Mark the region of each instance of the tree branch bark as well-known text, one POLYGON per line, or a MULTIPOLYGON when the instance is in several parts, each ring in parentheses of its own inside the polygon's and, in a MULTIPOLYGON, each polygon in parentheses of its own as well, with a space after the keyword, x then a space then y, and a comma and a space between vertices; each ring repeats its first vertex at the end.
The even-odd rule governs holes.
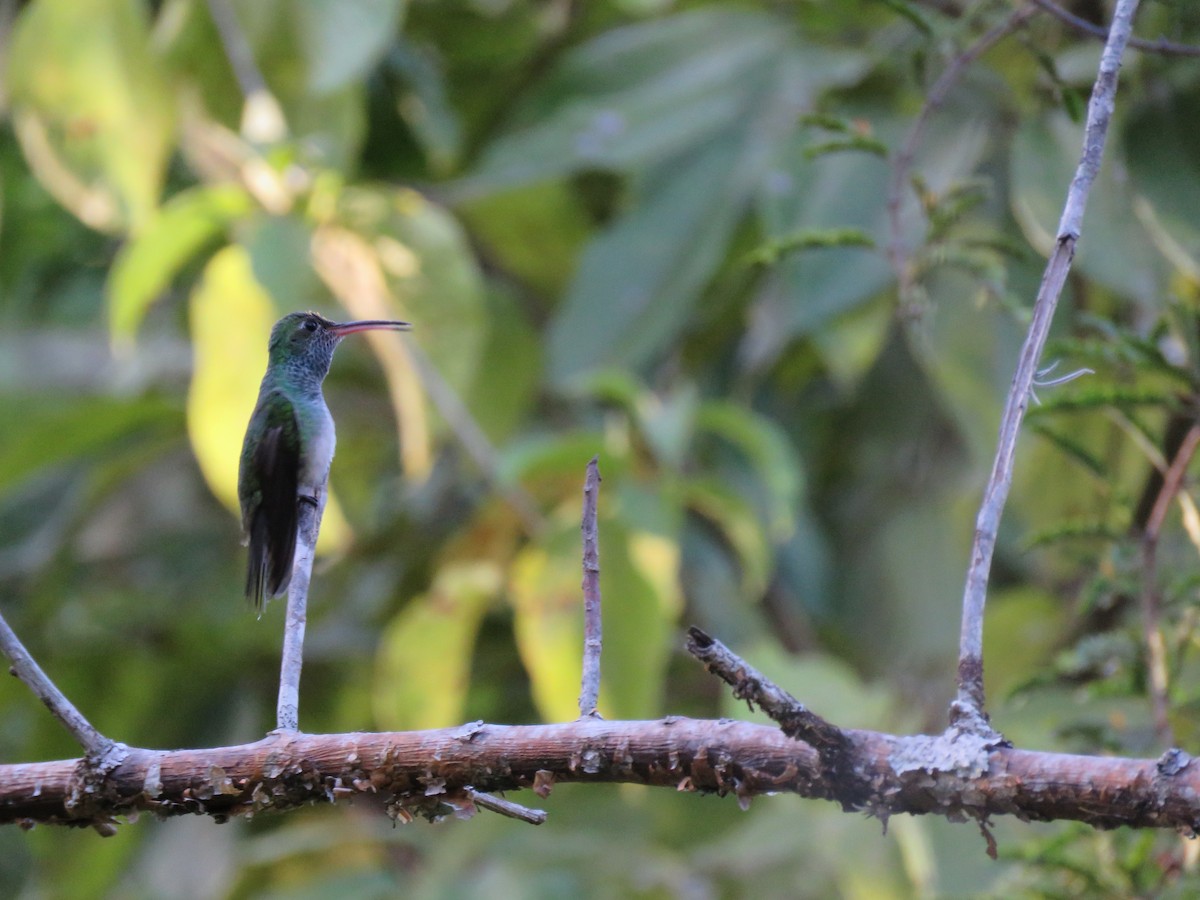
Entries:
MULTIPOLYGON (((542 797, 558 782, 631 783, 736 796, 744 807, 754 797, 773 791, 838 800, 839 786, 826 781, 818 751, 770 726, 727 720, 606 721, 588 718, 565 724, 516 726, 477 723, 435 731, 322 735, 276 734, 251 744, 211 749, 164 751, 133 749, 101 784, 83 785, 84 759, 0 766, 0 823, 88 825, 111 828, 114 817, 150 812, 163 817, 192 814, 218 819, 348 800, 377 803, 396 819, 474 814, 473 792, 533 788, 542 797)), ((1025 820, 1075 820, 1103 828, 1120 826, 1170 828, 1190 834, 1200 826, 1200 766, 1176 749, 1156 760, 1096 757, 996 748, 988 754, 985 771, 978 771, 969 751, 958 764, 946 755, 931 769, 929 749, 947 738, 843 730, 855 788, 870 786, 855 807, 884 820, 895 813, 938 814, 957 821, 1011 814, 1025 820)))

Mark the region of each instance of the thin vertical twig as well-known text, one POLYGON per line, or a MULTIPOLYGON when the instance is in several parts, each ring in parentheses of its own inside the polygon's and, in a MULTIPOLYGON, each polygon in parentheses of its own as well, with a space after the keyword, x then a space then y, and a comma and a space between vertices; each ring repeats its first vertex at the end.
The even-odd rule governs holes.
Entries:
POLYGON ((598 716, 597 709, 600 680, 600 660, 602 645, 601 597, 599 579, 597 508, 598 492, 601 479, 598 469, 598 457, 594 457, 588 462, 583 492, 584 497, 581 527, 583 549, 582 562, 582 590, 584 598, 584 647, 579 708, 581 717, 598 716))
POLYGON ((1016 443, 1049 329, 1080 235, 1088 195, 1099 170, 1114 105, 1121 59, 1130 34, 1138 0, 1118 0, 1089 105, 1080 162, 1067 193, 1053 254, 1049 260, 1034 304, 1032 321, 1023 344, 1002 417, 996 455, 978 515, 964 591, 957 680, 957 697, 951 708, 951 719, 958 725, 982 732, 992 732, 984 717, 985 699, 983 680, 983 621, 989 575, 1001 516, 1011 485, 1016 443))
POLYGON ((98 760, 104 757, 117 746, 116 742, 102 735, 64 695, 44 672, 0 614, 0 649, 11 662, 10 672, 21 680, 42 702, 83 748, 87 757, 98 760))
POLYGON ((243 95, 242 133, 251 139, 268 143, 280 140, 286 133, 286 123, 281 106, 270 90, 254 58, 253 51, 239 23, 235 12, 229 0, 206 0, 210 15, 215 24, 222 47, 243 95))
POLYGON ((1168 669, 1166 654, 1166 644, 1161 625, 1161 600, 1157 576, 1157 548, 1162 526, 1170 506, 1180 489, 1187 469, 1200 446, 1200 425, 1193 424, 1187 433, 1169 466, 1162 476, 1162 484, 1154 502, 1142 533, 1142 604, 1143 628, 1145 636, 1150 693, 1157 738, 1165 746, 1174 746, 1174 732, 1169 720, 1168 669))
POLYGON ((296 551, 287 599, 284 640, 281 658, 280 683, 277 707, 277 731, 298 731, 299 690, 306 625, 307 596, 310 584, 316 545, 327 497, 327 474, 318 487, 316 504, 299 499, 296 551))

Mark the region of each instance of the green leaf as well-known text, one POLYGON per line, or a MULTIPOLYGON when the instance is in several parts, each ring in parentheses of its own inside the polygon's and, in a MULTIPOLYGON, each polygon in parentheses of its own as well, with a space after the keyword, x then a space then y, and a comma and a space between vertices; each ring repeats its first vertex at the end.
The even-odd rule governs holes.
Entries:
POLYGON ((802 43, 788 25, 769 14, 704 9, 612 31, 571 53, 517 118, 534 123, 494 142, 475 173, 459 187, 461 197, 596 168, 628 171, 633 175, 629 210, 589 244, 549 336, 548 379, 559 387, 581 372, 604 365, 639 366, 671 343, 686 324, 699 293, 723 261, 729 243, 778 144, 797 128, 797 114, 823 89, 855 79, 863 66, 858 55, 822 50, 802 43))
MULTIPOLYGON (((568 432, 528 436, 511 442, 503 448, 499 462, 499 475, 501 484, 514 485, 523 482, 543 482, 553 479, 572 479, 581 486, 587 462, 604 448, 604 436, 598 433, 582 431, 568 432)), ((618 465, 618 458, 605 455, 600 459, 606 473, 618 465)))
MULTIPOLYGON (((762 82, 764 72, 774 65, 791 35, 773 16, 738 11, 706 9, 612 30, 568 54, 521 110, 517 120, 532 123, 492 142, 467 184, 475 191, 527 183, 578 170, 596 168, 628 169, 655 166, 706 145, 720 134, 735 128, 762 82)), ((813 68, 824 65, 829 55, 823 51, 813 68)))
POLYGON ((91 397, 80 399, 58 399, 45 396, 0 396, 0 415, 5 421, 20 424, 5 430, 4 440, 0 442, 0 493, 5 492, 40 470, 59 464, 79 461, 98 454, 112 452, 138 435, 158 429, 169 430, 180 422, 178 410, 163 399, 152 396, 126 399, 91 397))
POLYGON ((549 296, 559 295, 565 290, 577 266, 582 249, 592 232, 592 225, 582 204, 564 181, 543 181, 511 190, 504 190, 480 196, 456 207, 473 235, 508 271, 535 290, 549 296))
POLYGON ((232 184, 200 186, 181 192, 164 205, 143 230, 124 244, 113 263, 108 282, 109 318, 112 337, 117 342, 133 340, 149 306, 167 289, 176 273, 204 247, 226 231, 232 223, 250 211, 253 203, 243 188, 232 184))
POLYGON ((139 230, 156 208, 174 133, 173 100, 159 60, 151 48, 145 5, 137 0, 41 0, 26 7, 15 25, 7 73, 15 130, 31 168, 48 191, 83 222, 98 230, 139 230))
POLYGON ((582 663, 582 607, 579 531, 577 527, 560 527, 552 534, 522 549, 513 560, 508 587, 514 613, 514 633, 522 661, 530 679, 533 700, 545 721, 568 721, 577 717, 582 663))
POLYGON ((384 629, 377 652, 372 700, 377 727, 386 730, 410 730, 447 727, 460 721, 468 690, 473 646, 483 615, 501 587, 501 572, 494 563, 455 562, 441 567, 429 592, 411 600, 384 629))
POLYGON ((784 541, 794 529, 795 511, 800 501, 804 482, 802 463, 788 437, 771 421, 731 402, 709 401, 701 406, 696 416, 695 424, 697 432, 708 432, 730 443, 743 454, 764 486, 770 509, 770 531, 774 541, 784 541))
POLYGON ((447 95, 446 79, 440 59, 428 48, 414 43, 401 37, 387 57, 387 67, 408 85, 397 99, 396 109, 426 153, 431 169, 440 174, 446 174, 459 163, 463 145, 462 129, 456 111, 447 95))
POLYGON ((315 93, 322 94, 336 90, 366 75, 376 64, 395 38, 407 5, 406 0, 305 0, 290 5, 298 26, 307 63, 309 88, 315 93))
POLYGON ((633 366, 643 364, 685 325, 700 291, 722 262, 729 240, 744 211, 746 185, 734 174, 746 145, 735 135, 715 140, 696 153, 655 170, 643 178, 640 203, 589 244, 565 301, 549 330, 548 377, 559 386, 591 368, 610 365, 633 366))
POLYGON ((1150 233, 1158 248, 1176 268, 1195 280, 1200 280, 1200 224, 1200 164, 1197 160, 1191 124, 1200 112, 1194 89, 1177 89, 1167 94, 1155 93, 1133 108, 1122 131, 1122 138, 1137 202, 1148 205, 1142 220, 1150 220, 1150 233))
POLYGON ((541 372, 541 347, 538 334, 526 319, 514 298, 499 289, 493 289, 487 293, 487 316, 489 327, 477 374, 465 398, 479 425, 493 442, 502 443, 515 432, 533 403, 541 372))
POLYGON ((684 484, 683 501, 687 507, 710 522, 719 530, 738 561, 741 571, 740 589, 743 601, 755 601, 761 597, 769 582, 773 564, 772 543, 763 524, 751 504, 727 485, 714 479, 691 479, 684 484))
POLYGON ((809 244, 802 253, 787 253, 777 258, 765 281, 744 341, 748 360, 757 365, 769 364, 793 338, 817 332, 835 317, 869 302, 892 281, 892 274, 881 252, 869 248, 867 239, 879 243, 885 233, 883 216, 889 170, 886 162, 864 154, 836 154, 805 159, 798 144, 781 155, 779 166, 761 189, 757 208, 770 245, 786 246, 798 235, 843 234, 865 239, 824 246, 809 244))
MULTIPOLYGON (((1137 215, 1128 175, 1118 147, 1110 147, 1089 199, 1083 237, 1079 243, 1076 264, 1086 275, 1124 296, 1137 300, 1154 309, 1160 306, 1165 283, 1166 267, 1137 215)), ((1063 201, 1080 156, 1082 126, 1077 126, 1061 113, 1038 119, 1026 119, 1014 140, 1010 166, 1013 211, 1028 241, 1045 256, 1053 249, 1063 201)))

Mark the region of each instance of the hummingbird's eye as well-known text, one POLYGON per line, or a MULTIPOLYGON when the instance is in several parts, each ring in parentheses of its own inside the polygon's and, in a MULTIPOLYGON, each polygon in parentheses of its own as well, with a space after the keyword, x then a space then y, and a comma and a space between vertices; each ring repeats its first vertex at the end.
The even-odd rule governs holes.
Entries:
POLYGON ((311 332, 315 332, 318 326, 316 321, 310 319, 305 321, 303 326, 306 331, 311 332))

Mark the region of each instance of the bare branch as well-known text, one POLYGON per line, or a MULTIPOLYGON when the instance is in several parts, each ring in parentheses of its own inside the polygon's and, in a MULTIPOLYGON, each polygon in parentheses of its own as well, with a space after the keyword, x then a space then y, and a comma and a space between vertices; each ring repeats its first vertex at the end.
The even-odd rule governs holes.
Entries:
POLYGON ((235 11, 229 0, 208 0, 209 13, 217 29, 221 43, 244 98, 244 103, 241 129, 243 134, 252 140, 270 143, 281 139, 286 133, 286 124, 281 107, 269 88, 254 58, 253 51, 237 19, 235 11))
POLYGON ((951 711, 953 721, 981 732, 991 731, 984 718, 985 699, 983 681, 983 616, 990 570, 999 524, 1011 483, 1017 439, 1050 325, 1075 251, 1088 194, 1099 168, 1114 103, 1121 58, 1130 34, 1138 0, 1119 0, 1089 105, 1081 159, 1067 194, 1054 252, 1050 258, 1033 308, 1033 316, 1003 412, 996 455, 979 512, 964 591, 958 672, 958 694, 951 711))
POLYGON ((476 791, 471 788, 466 788, 466 795, 478 806, 508 817, 534 825, 544 824, 547 819, 547 815, 545 811, 538 809, 531 809, 499 797, 476 791))
MULTIPOLYGON (((671 717, 657 721, 607 721, 591 718, 555 725, 512 726, 481 724, 436 731, 323 735, 277 734, 252 744, 212 749, 165 751, 134 749, 110 773, 85 811, 69 802, 77 780, 78 760, 0 766, 0 823, 95 825, 111 829, 115 818, 145 811, 164 817, 187 814, 204 815, 219 820, 349 799, 359 804, 376 803, 398 820, 454 814, 454 799, 469 789, 495 791, 533 788, 543 795, 549 782, 632 783, 736 796, 743 805, 756 796, 784 791, 812 798, 829 796, 818 752, 773 726, 671 717)), ((981 769, 971 735, 901 737, 874 732, 845 730, 856 782, 871 786, 861 808, 876 816, 933 813, 955 819, 1013 815, 1027 821, 1076 820, 1103 828, 1119 826, 1169 828, 1191 834, 1200 822, 1200 765, 1176 749, 1155 760, 1039 753, 1002 747, 990 750, 981 769), (956 758, 953 747, 964 742, 971 746, 956 758)))
POLYGON ((584 499, 581 526, 583 548, 582 565, 582 589, 584 600, 584 646, 579 707, 581 717, 596 716, 600 683, 600 661, 602 646, 601 596, 599 582, 597 507, 599 485, 601 480, 598 468, 598 457, 593 457, 588 463, 583 491, 584 499))
POLYGON ((416 343, 410 343, 408 348, 428 397, 451 428, 463 447, 492 487, 500 494, 518 516, 527 534, 536 536, 544 531, 545 524, 535 502, 521 486, 506 484, 500 474, 499 454, 470 411, 452 387, 443 377, 434 364, 416 343))
POLYGON ((1166 471, 1142 533, 1142 583, 1141 600, 1144 636, 1146 644, 1149 690, 1153 708, 1156 734, 1162 744, 1169 746, 1174 742, 1174 733, 1169 719, 1168 674, 1165 639, 1161 628, 1161 600, 1157 576, 1157 545, 1162 526, 1169 508, 1180 490, 1186 470, 1200 447, 1200 425, 1194 423, 1188 431, 1166 471))
POLYGON ((845 732, 809 710, 789 693, 780 688, 720 642, 694 626, 688 629, 687 650, 712 672, 733 687, 733 696, 748 702, 752 707, 755 702, 779 725, 785 735, 806 743, 817 751, 821 766, 820 781, 828 786, 827 798, 838 800, 846 811, 862 808, 871 790, 858 776, 851 758, 851 742, 845 732))
MULTIPOLYGON (((1056 18, 1080 32, 1091 36, 1101 41, 1107 40, 1108 32, 1102 27, 1073 14, 1050 0, 1032 0, 1032 2, 1056 18)), ((1200 57, 1200 47, 1172 42, 1160 37, 1158 40, 1148 40, 1130 36, 1128 43, 1129 47, 1140 51, 1156 53, 1165 56, 1200 57)))

